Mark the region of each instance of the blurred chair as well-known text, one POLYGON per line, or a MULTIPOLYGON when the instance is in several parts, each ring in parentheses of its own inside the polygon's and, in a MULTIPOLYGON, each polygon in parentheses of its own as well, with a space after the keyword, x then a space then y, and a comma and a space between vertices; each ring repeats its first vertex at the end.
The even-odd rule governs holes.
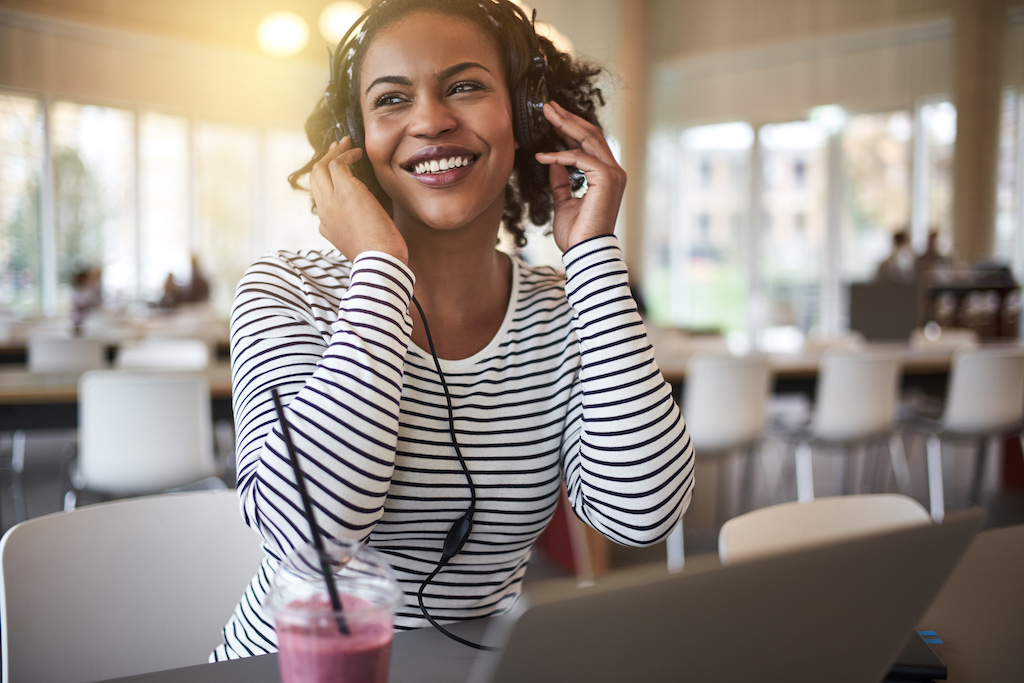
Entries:
POLYGON ((160 495, 99 504, 36 518, 11 528, 0 542, 0 609, 3 681, 57 681, 83 683, 205 663, 220 638, 220 632, 263 558, 259 536, 242 522, 235 490, 160 495))
POLYGON ((821 498, 804 502, 788 502, 753 511, 726 521, 719 534, 719 556, 723 563, 740 562, 799 549, 910 526, 930 524, 928 511, 913 498, 898 494, 864 494, 821 498))
MULTIPOLYGON (((737 504, 741 510, 751 503, 753 492, 753 477, 758 445, 765 425, 768 399, 771 386, 771 370, 767 358, 761 355, 737 356, 714 353, 697 353, 687 363, 683 402, 683 416, 697 459, 716 459, 718 469, 718 488, 716 504, 716 526, 726 515, 722 514, 728 494, 722 459, 734 453, 743 452, 746 460, 737 504)), ((669 569, 682 568, 684 562, 682 521, 666 540, 669 569)))
POLYGON ((202 370, 209 366, 210 352, 208 344, 204 340, 184 338, 158 337, 124 342, 118 346, 114 367, 121 369, 137 369, 202 370))
POLYGON ((109 370, 84 373, 79 384, 79 447, 76 461, 69 477, 71 485, 65 498, 65 509, 74 508, 79 490, 107 497, 128 497, 183 487, 224 487, 214 455, 209 383, 204 374, 178 371, 146 371, 109 370))
POLYGON ((975 468, 969 496, 969 503, 976 506, 980 501, 988 442, 999 437, 1018 436, 1024 449, 1023 425, 1024 417, 1024 347, 998 348, 964 348, 954 353, 943 411, 938 420, 919 416, 912 423, 913 430, 923 432, 928 440, 926 450, 930 507, 933 520, 939 521, 944 517, 945 501, 942 450, 942 442, 971 442, 977 445, 975 468))
MULTIPOLYGON (((43 331, 36 330, 29 336, 27 346, 28 368, 31 372, 46 373, 78 373, 105 367, 106 363, 104 346, 98 339, 70 337, 43 327, 43 331)), ((22 481, 28 444, 27 432, 21 428, 12 432, 10 459, 0 460, 0 470, 9 470, 11 479, 10 487, 16 523, 25 520, 27 516, 22 481)), ((73 436, 69 432, 68 446, 73 445, 73 436)))
POLYGON ((844 481, 844 493, 854 492, 857 476, 855 459, 850 457, 849 449, 855 446, 864 448, 887 440, 892 468, 901 491, 909 487, 909 472, 901 439, 895 428, 899 395, 900 365, 895 354, 871 351, 849 352, 826 352, 822 357, 816 385, 816 395, 810 424, 784 436, 793 442, 798 501, 807 501, 814 498, 814 485, 812 455, 814 447, 841 450, 847 460, 844 481))
POLYGON ((29 338, 27 347, 28 369, 32 372, 62 372, 75 373, 106 367, 105 349, 101 341, 90 338, 43 335, 34 335, 29 338))

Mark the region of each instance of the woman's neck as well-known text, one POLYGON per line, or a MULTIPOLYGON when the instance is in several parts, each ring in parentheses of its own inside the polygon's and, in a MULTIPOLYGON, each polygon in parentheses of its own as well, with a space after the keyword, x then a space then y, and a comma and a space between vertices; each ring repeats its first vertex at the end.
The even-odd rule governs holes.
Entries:
MULTIPOLYGON (((426 316, 436 351, 442 359, 459 359, 469 357, 481 350, 492 340, 504 319, 512 289, 511 277, 512 267, 509 257, 495 249, 493 240, 488 244, 466 244, 464 240, 447 239, 450 235, 430 241, 430 249, 417 248, 410 244, 410 267, 416 276, 415 295, 426 316)), ((424 326, 413 306, 414 341, 423 349, 428 348, 424 326)))

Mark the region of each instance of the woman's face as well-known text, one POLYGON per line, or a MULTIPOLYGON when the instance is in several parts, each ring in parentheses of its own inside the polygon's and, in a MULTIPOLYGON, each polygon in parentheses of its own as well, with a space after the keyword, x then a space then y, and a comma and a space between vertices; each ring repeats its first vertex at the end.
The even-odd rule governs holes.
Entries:
POLYGON ((470 19, 431 12, 414 12, 383 29, 373 39, 365 55, 360 76, 360 95, 365 131, 365 150, 380 185, 393 201, 395 219, 400 228, 411 220, 435 229, 454 230, 478 220, 496 229, 503 212, 505 187, 513 169, 515 149, 510 99, 502 62, 493 41, 470 19))

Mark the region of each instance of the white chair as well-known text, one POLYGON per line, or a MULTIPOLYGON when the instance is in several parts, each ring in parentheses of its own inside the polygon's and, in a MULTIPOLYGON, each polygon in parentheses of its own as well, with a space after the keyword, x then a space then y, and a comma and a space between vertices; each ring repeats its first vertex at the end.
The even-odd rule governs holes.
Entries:
POLYGON ((1024 446, 1022 423, 1024 419, 1024 347, 999 348, 967 348, 957 351, 953 356, 943 412, 938 420, 919 419, 914 422, 916 429, 928 435, 926 451, 930 508, 933 519, 940 521, 945 513, 945 498, 942 453, 942 441, 977 443, 974 475, 969 496, 970 505, 978 504, 980 500, 988 440, 1016 435, 1024 446))
POLYGON ((105 349, 101 341, 91 338, 42 335, 34 335, 29 338, 27 347, 28 369, 33 372, 84 372, 90 370, 103 368, 107 365, 105 355, 105 349))
POLYGON ((84 373, 79 383, 79 450, 75 470, 71 478, 73 486, 66 499, 66 508, 74 508, 77 491, 85 490, 107 496, 134 496, 192 485, 216 485, 217 464, 214 456, 209 383, 204 374, 175 371, 147 371, 107 370, 84 373))
POLYGON ((795 456, 798 501, 807 501, 814 498, 814 484, 812 454, 814 446, 840 450, 848 457, 844 487, 846 493, 853 492, 857 475, 854 460, 848 455, 851 446, 865 446, 887 439, 892 466, 900 490, 907 490, 909 477, 902 441, 895 430, 899 395, 900 365, 895 354, 874 351, 842 352, 824 353, 819 368, 814 407, 810 425, 790 437, 795 439, 795 456))
POLYGON ((209 366, 210 353, 208 344, 204 340, 185 338, 151 338, 123 342, 118 347, 115 359, 115 367, 121 369, 202 370, 209 366))
MULTIPOLYGON (((699 459, 714 458, 719 461, 718 508, 722 508, 727 495, 721 459, 738 451, 745 451, 746 463, 739 496, 739 506, 748 505, 752 495, 753 473, 758 445, 765 425, 767 404, 771 386, 771 370, 767 358, 761 355, 735 356, 712 353, 698 353, 691 357, 687 364, 683 401, 683 414, 694 451, 699 459)), ((665 540, 669 567, 674 570, 682 567, 684 559, 682 521, 665 540)))
MULTIPOLYGON (((27 343, 28 369, 33 372, 44 373, 80 373, 106 366, 105 346, 99 340, 68 336, 52 330, 37 331, 29 336, 27 343)), ((27 516, 24 498, 22 478, 28 445, 26 429, 17 429, 12 433, 10 461, 0 462, 0 469, 10 471, 11 481, 10 486, 16 521, 23 521, 27 516)), ((69 446, 73 444, 73 434, 69 439, 69 446)))
POLYGON ((220 633, 263 557, 259 536, 243 524, 235 490, 170 494, 97 504, 33 519, 11 528, 0 542, 0 608, 3 682, 42 681, 81 683, 205 663, 220 639, 220 633))
POLYGON ((927 524, 931 521, 927 510, 913 498, 898 494, 863 494, 820 498, 804 502, 789 502, 759 509, 731 519, 724 524, 719 535, 719 555, 722 563, 734 563, 792 551, 807 547, 910 526, 927 524))

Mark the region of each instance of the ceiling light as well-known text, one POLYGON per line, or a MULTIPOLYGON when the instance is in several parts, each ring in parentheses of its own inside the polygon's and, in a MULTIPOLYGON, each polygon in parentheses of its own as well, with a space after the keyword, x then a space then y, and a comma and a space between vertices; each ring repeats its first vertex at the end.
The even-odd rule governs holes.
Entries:
POLYGON ((296 54, 306 45, 309 35, 308 27, 304 19, 296 13, 287 11, 271 12, 261 20, 257 28, 257 40, 260 47, 267 54, 278 57, 286 57, 296 54))
POLYGON ((364 12, 366 8, 362 3, 351 0, 344 0, 333 2, 325 7, 320 14, 318 24, 320 32, 328 44, 333 47, 338 44, 345 34, 364 12))

